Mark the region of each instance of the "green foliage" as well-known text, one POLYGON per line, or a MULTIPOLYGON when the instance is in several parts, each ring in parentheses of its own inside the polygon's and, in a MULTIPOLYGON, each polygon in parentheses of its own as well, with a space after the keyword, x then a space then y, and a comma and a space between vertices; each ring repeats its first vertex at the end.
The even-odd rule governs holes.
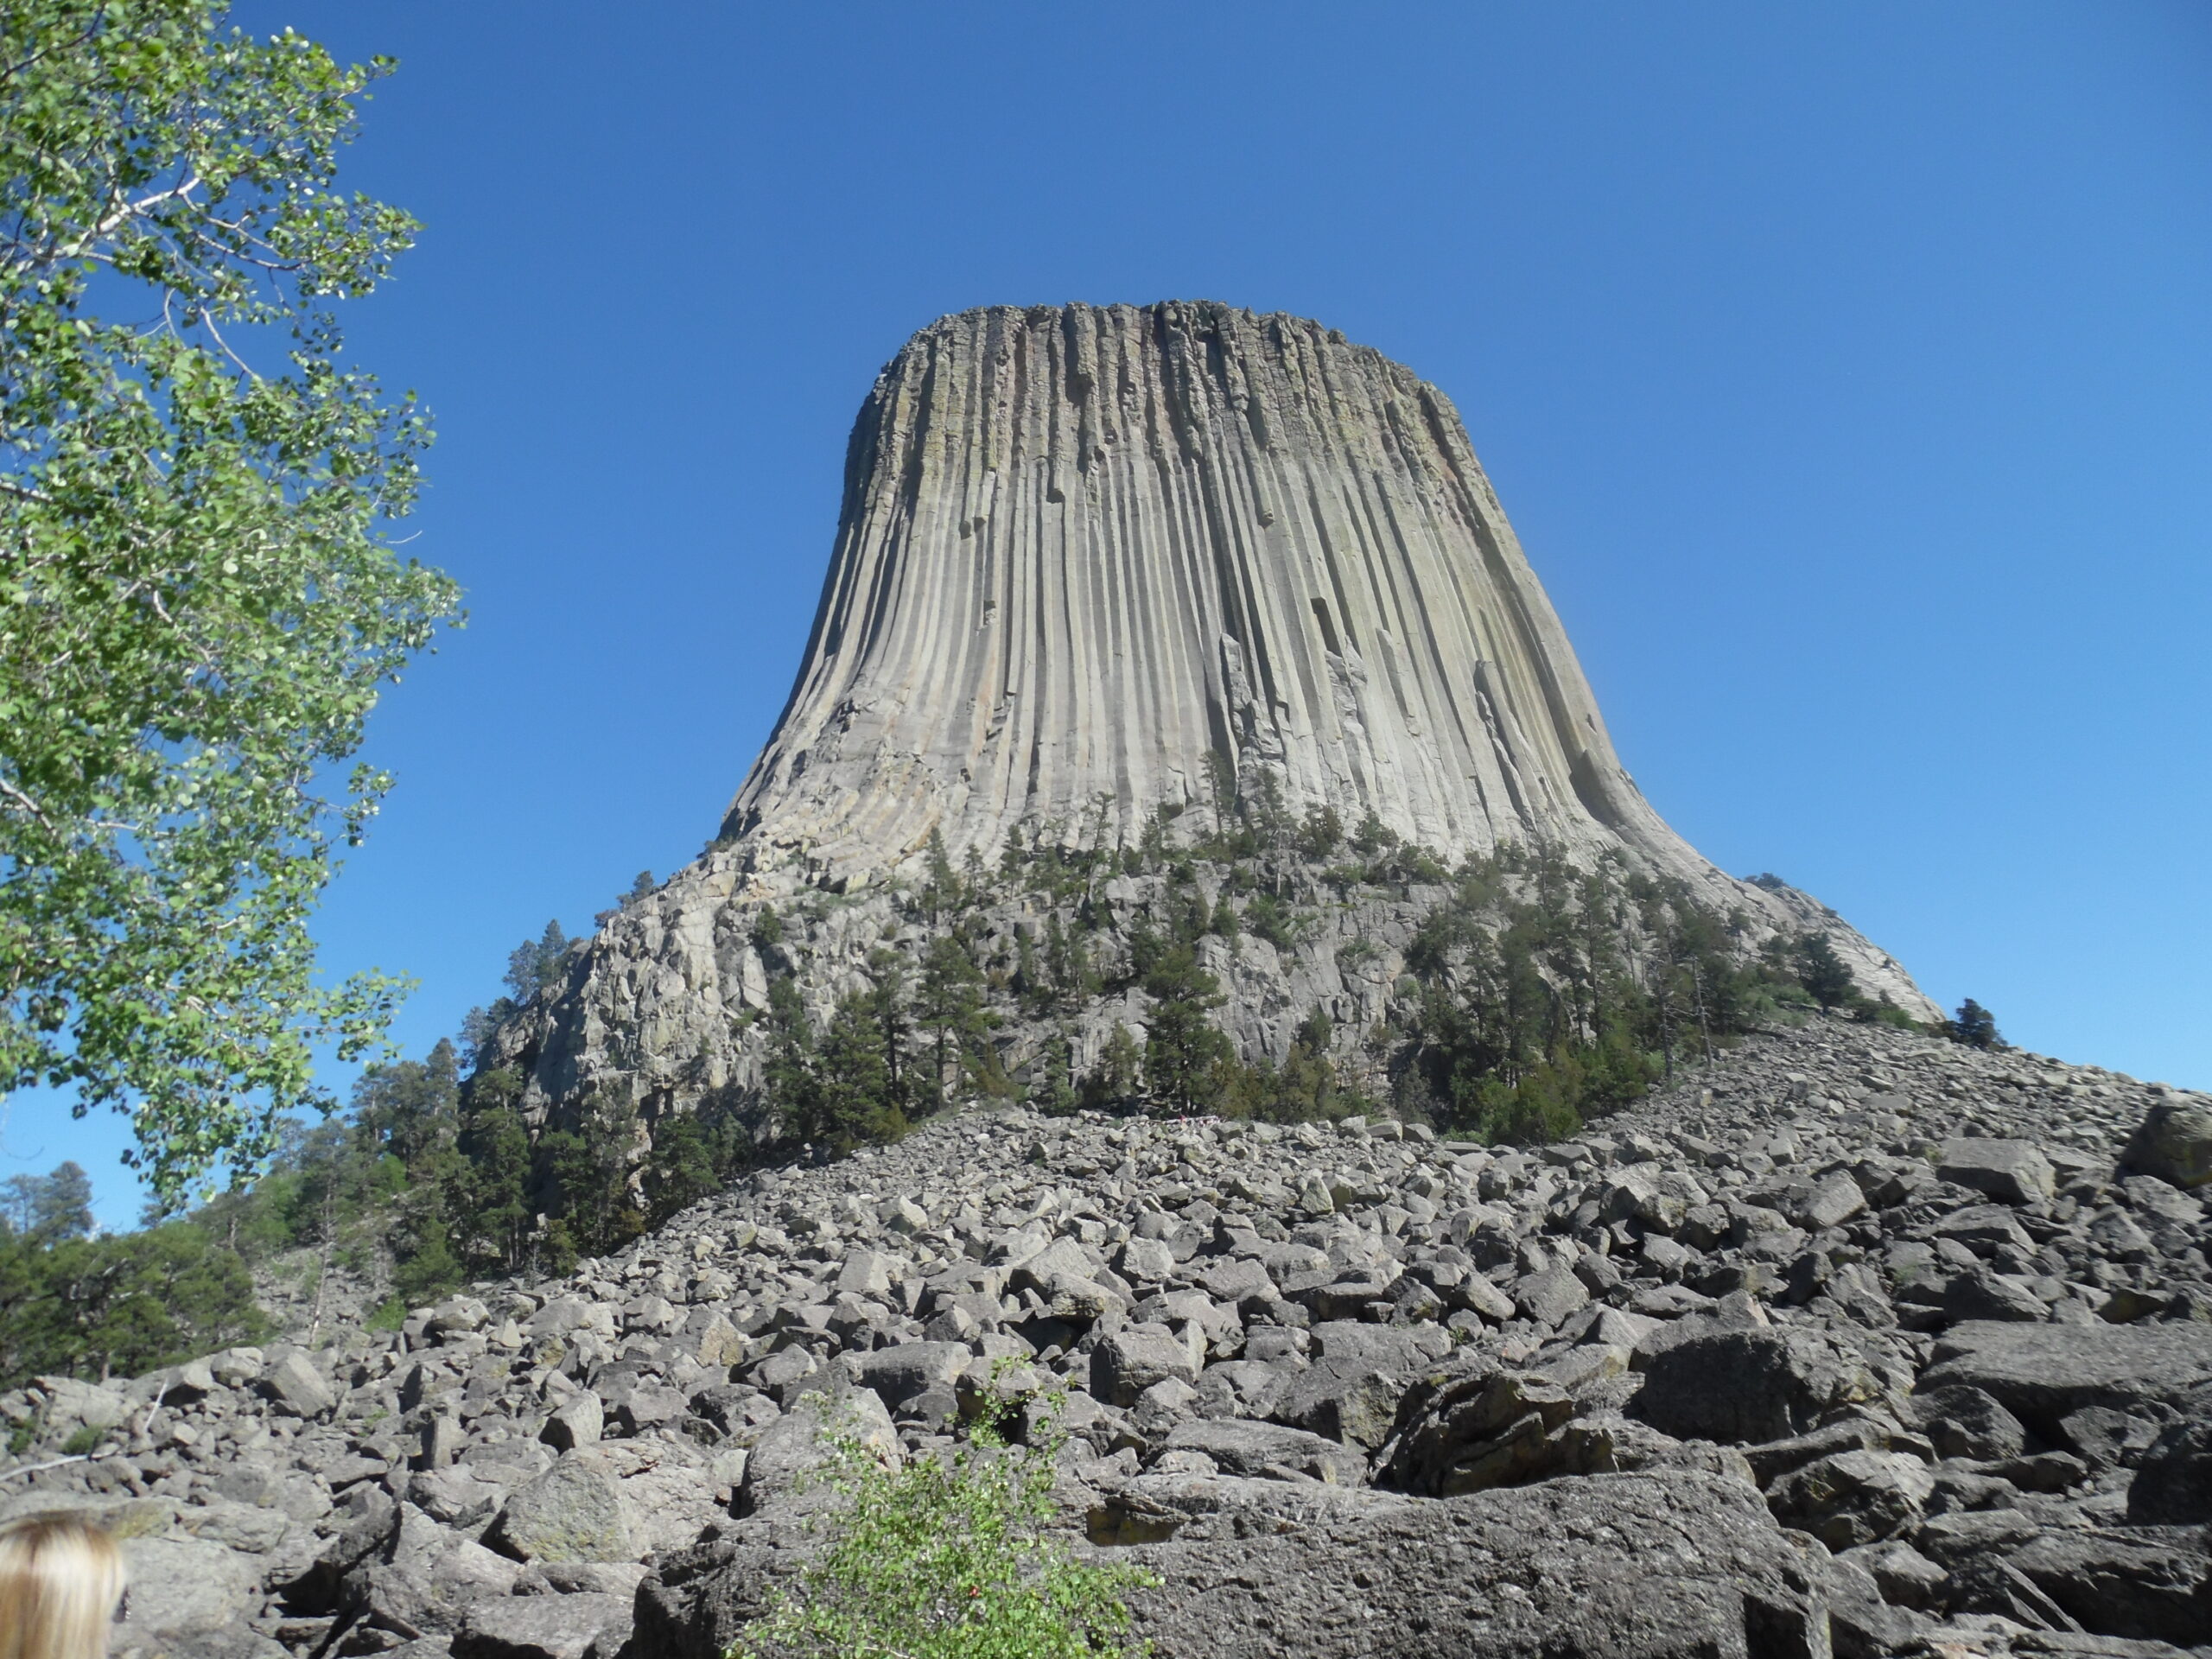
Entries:
POLYGON ((218 0, 24 0, 0 18, 0 1094, 41 1082, 132 1115, 137 1161, 168 1199, 225 1161, 246 1169, 269 1156, 285 1113, 328 1100, 313 1079, 320 1045, 352 1059, 378 1042, 403 984, 374 973, 320 988, 306 918, 332 874, 337 849, 359 842, 390 780, 358 766, 331 800, 315 791, 356 749, 380 690, 456 612, 454 585, 394 551, 385 528, 410 508, 428 426, 410 400, 387 401, 372 378, 344 365, 333 302, 372 290, 416 227, 398 210, 334 189, 335 161, 365 89, 391 63, 346 68, 296 34, 257 42, 218 31, 218 0), (96 299, 130 320, 93 315, 96 299))
POLYGON ((1680 1053, 1709 1058, 1715 1045, 1751 1027, 1770 979, 1739 964, 1734 942, 1738 919, 1718 918, 1698 906, 1682 887, 1578 871, 1556 855, 1509 849, 1463 868, 1446 901, 1425 920, 1406 954, 1417 993, 1407 1022, 1413 1040, 1402 1058, 1400 1096, 1440 1116, 1447 1127, 1491 1140, 1535 1143, 1573 1135, 1589 1116, 1618 1109, 1671 1071, 1680 1053))
POLYGON ((536 941, 525 941, 511 952, 504 982, 516 1004, 525 1002, 558 981, 570 942, 557 920, 550 920, 536 941))
POLYGON ((1801 937, 1795 946, 1796 965, 1800 982, 1823 1010, 1847 1005, 1855 995, 1855 984, 1849 969, 1838 954, 1829 937, 1824 933, 1808 933, 1801 937))
POLYGON ((1096 1068, 1084 1078, 1079 1095, 1084 1107, 1093 1109, 1117 1108, 1136 1097, 1141 1086, 1142 1052, 1126 1026, 1116 1022, 1096 1068))
POLYGON ((94 1377, 137 1374, 203 1352, 261 1338, 267 1322, 254 1303, 251 1272, 238 1253, 218 1243, 205 1229, 188 1222, 172 1222, 132 1234, 43 1241, 21 1233, 0 1236, 0 1388, 14 1387, 33 1374, 58 1373, 94 1377))
POLYGON ((80 1427, 67 1437, 60 1449, 67 1455, 81 1455, 90 1453, 101 1444, 105 1433, 104 1430, 88 1425, 80 1427))
POLYGON ((898 1469, 886 1469, 849 1435, 839 1440, 827 1480, 844 1501, 819 1522, 820 1549, 731 1650, 730 1659, 1133 1659, 1149 1647, 1130 1638, 1126 1593, 1154 1581, 1136 1568, 1079 1562, 1064 1538, 1051 1529, 1054 1468, 1052 1445, 1009 1446, 990 1424, 979 1424, 965 1444, 940 1457, 921 1455, 898 1469))
POLYGON ((0 1184, 0 1236, 12 1231, 42 1243, 86 1236, 93 1230, 91 1182, 80 1165, 67 1160, 45 1177, 17 1175, 0 1184))
POLYGON ((400 1295, 395 1294, 388 1297, 364 1319, 364 1327, 371 1332, 397 1332, 404 1326, 408 1311, 408 1302, 400 1295))
POLYGON ((1166 949, 1142 983, 1147 995, 1154 999, 1144 1053, 1144 1077, 1147 1091, 1166 1108, 1182 1113, 1207 1109, 1220 1097, 1224 1064, 1235 1058, 1228 1038, 1212 1025, 1206 1015, 1223 1002, 1216 980, 1199 968, 1192 946, 1179 943, 1166 949))
POLYGON ((2000 1049, 2006 1046, 1996 1026, 1993 1014, 1973 999, 1967 998, 1962 1001, 1953 1018, 1945 1022, 1944 1033, 1954 1042, 1982 1050, 2000 1049))

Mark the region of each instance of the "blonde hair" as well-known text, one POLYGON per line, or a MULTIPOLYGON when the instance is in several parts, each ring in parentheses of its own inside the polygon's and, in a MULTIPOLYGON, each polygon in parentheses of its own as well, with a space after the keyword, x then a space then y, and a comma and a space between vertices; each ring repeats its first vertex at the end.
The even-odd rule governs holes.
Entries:
POLYGON ((0 1659, 104 1659, 111 1621, 125 1587, 126 1571, 120 1554, 109 1535, 77 1516, 41 1513, 0 1527, 0 1659))

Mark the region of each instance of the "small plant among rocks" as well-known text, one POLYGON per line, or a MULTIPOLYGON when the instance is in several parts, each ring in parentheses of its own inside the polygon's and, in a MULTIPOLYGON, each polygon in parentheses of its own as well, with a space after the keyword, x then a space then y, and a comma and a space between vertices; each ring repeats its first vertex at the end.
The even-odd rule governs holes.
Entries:
POLYGON ((838 1437, 824 1480, 847 1500, 821 1521, 823 1548, 770 1612, 730 1649, 728 1659, 1141 1659, 1150 1644, 1130 1639, 1126 1592, 1154 1581, 1138 1568, 1087 1564, 1051 1528, 1057 1435, 1048 1421, 1023 1445, 1008 1443, 1002 1409, 977 1421, 966 1443, 941 1456, 919 1456, 899 1469, 885 1468, 855 1436, 838 1437))

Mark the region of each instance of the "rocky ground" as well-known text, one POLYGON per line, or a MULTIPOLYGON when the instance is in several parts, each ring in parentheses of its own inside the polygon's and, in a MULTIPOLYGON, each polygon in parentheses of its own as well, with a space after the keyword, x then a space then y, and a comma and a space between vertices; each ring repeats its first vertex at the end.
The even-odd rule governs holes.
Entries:
POLYGON ((718 1655, 806 1537, 796 1477, 820 1458, 825 1395, 890 1458, 929 1455, 984 1391, 1065 1383, 1062 1497, 1085 1548, 1151 1567, 1139 1623, 1162 1656, 1541 1654, 1548 1656, 2212 1655, 2212 1102, 2103 1072, 1830 1020, 1760 1037, 1570 1143, 1525 1153, 1451 1142, 1391 1122, 1299 1127, 967 1113, 836 1166, 770 1172, 565 1281, 476 1287, 383 1336, 349 1329, 323 1349, 238 1350, 105 1388, 51 1378, 0 1402, 25 1445, 0 1480, 0 1513, 90 1509, 127 1540, 136 1583, 118 1649, 213 1659, 402 1653, 410 1659, 718 1655), (87 1429, 107 1434, 93 1456, 41 1468, 87 1429))

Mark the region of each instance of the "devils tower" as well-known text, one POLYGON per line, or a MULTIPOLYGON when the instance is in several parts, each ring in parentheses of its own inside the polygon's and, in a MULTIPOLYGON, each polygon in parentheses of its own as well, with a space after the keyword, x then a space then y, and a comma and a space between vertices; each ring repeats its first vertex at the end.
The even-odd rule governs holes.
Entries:
POLYGON ((1160 804, 1198 804, 1223 762, 1243 787, 1272 772, 1293 811, 1326 804, 1353 823, 1367 813, 1450 859, 1514 837, 1590 849, 1618 838, 1674 868, 1700 864, 1644 804, 1615 757, 1586 679, 1446 398, 1405 369, 1312 321, 1207 304, 977 310, 944 319, 918 334, 878 378, 855 427, 833 568, 790 706, 733 805, 723 833, 834 867, 896 860, 939 829, 956 853, 976 842, 994 852, 1017 824, 1104 820, 1115 834, 1160 804))
MULTIPOLYGON (((1166 824, 1185 836, 1262 801, 1281 822, 1329 821, 1419 848, 1438 869, 1519 847, 1668 883, 1729 922, 1741 949, 1825 932, 1861 991, 1925 1019, 1936 1012, 1897 963, 1802 893, 1729 878, 1684 842, 1643 799, 1614 750, 1585 675, 1447 397, 1409 370, 1316 322, 1206 302, 983 308, 944 318, 918 333, 876 378, 850 438, 839 531, 792 695, 707 852, 653 898, 612 916, 556 987, 511 1021, 491 1052, 518 1069, 537 1122, 586 1097, 619 1100, 645 1115, 760 1089, 763 1046, 751 1026, 778 971, 793 972, 817 1011, 860 982, 869 950, 924 942, 904 901, 931 859, 995 867, 1006 848, 1128 849, 1166 824), (752 922, 764 905, 795 918, 800 939, 766 944, 752 922)), ((1403 880, 1393 920, 1320 897, 1313 870, 1277 859, 1261 885, 1316 896, 1304 944, 1342 933, 1349 951, 1217 950, 1225 1027, 1248 1058, 1280 1052, 1306 1007, 1363 1033, 1389 1019, 1422 883, 1403 880)), ((1065 1021, 1079 1065, 1119 1022, 1141 1028, 1146 1003, 1134 994, 1065 1021)), ((1059 912, 1026 898, 997 918, 1012 942, 1060 922, 1059 912)), ((996 1042, 1017 1070, 1045 1039, 1009 1016, 996 1042)))

